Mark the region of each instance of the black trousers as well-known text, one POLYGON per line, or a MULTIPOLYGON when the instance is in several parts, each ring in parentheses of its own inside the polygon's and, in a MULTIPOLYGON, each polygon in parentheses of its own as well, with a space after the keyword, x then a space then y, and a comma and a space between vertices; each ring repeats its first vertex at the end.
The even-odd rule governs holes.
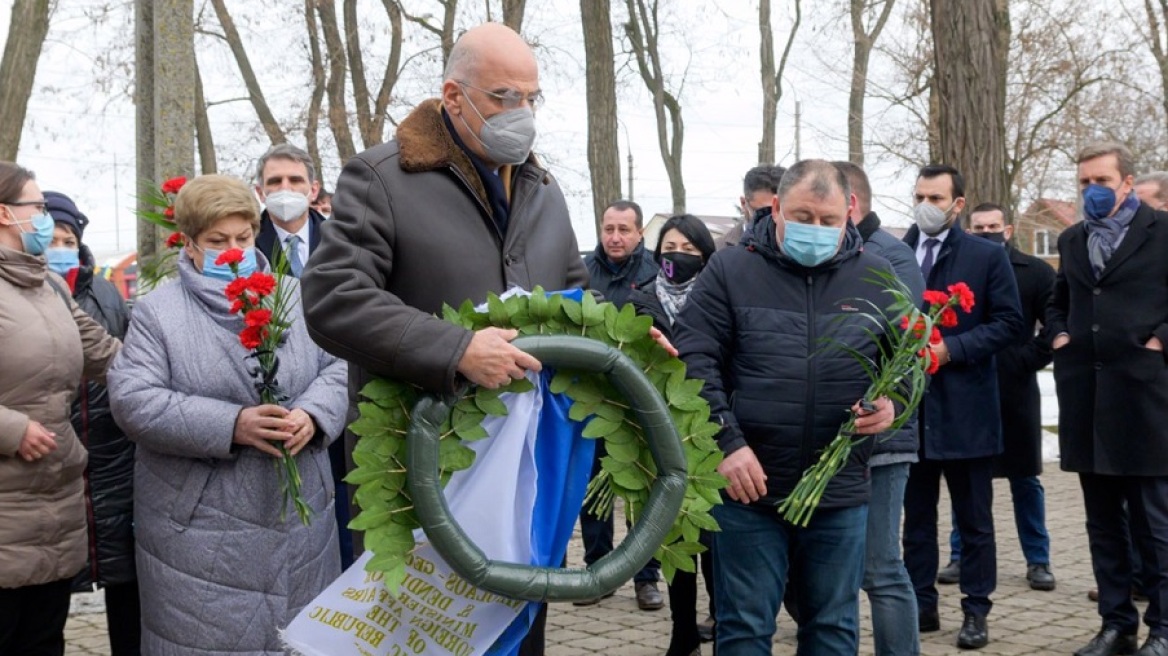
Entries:
MULTIPOLYGON (((687 656, 700 647, 700 637, 697 630, 698 613, 697 608, 698 595, 697 574, 677 570, 668 588, 672 627, 669 647, 665 656, 687 656)), ((708 550, 694 557, 695 565, 700 564, 700 568, 710 602, 710 615, 715 616, 713 581, 713 557, 712 550, 708 550)), ((702 534, 703 544, 708 544, 708 534, 702 534)))
POLYGON ((4 656, 63 656, 65 648, 64 631, 69 609, 72 584, 71 578, 51 583, 14 588, 0 588, 0 653, 4 656))
POLYGON ((938 606, 936 579, 939 563, 938 534, 938 506, 940 491, 940 480, 943 474, 950 493, 958 531, 962 542, 960 590, 964 595, 961 604, 964 612, 985 616, 991 609, 990 597, 996 586, 996 551, 992 510, 993 496, 992 489, 993 459, 988 457, 945 461, 924 459, 911 465, 904 501, 904 559, 921 611, 935 611, 938 606))
POLYGON ((1124 633, 1136 633, 1139 621, 1139 614, 1131 599, 1131 587, 1134 573, 1132 556, 1133 546, 1142 561, 1142 583, 1149 600, 1144 620, 1153 636, 1168 637, 1168 543, 1168 477, 1113 476, 1085 473, 1080 473, 1080 482, 1083 493, 1093 570, 1099 592, 1098 610, 1104 627, 1113 627, 1124 633))
POLYGON ((141 613, 137 580, 129 583, 108 585, 104 588, 108 631, 112 656, 140 656, 141 630, 141 613))

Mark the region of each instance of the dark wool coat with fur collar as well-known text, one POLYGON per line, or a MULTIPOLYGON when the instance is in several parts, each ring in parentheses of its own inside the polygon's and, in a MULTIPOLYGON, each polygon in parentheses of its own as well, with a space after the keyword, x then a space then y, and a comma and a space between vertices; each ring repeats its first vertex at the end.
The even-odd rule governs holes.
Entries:
POLYGON ((538 285, 550 290, 587 286, 588 280, 560 187, 534 157, 510 170, 510 217, 506 234, 501 235, 492 216, 484 187, 468 156, 457 146, 445 126, 438 99, 423 102, 401 124, 394 140, 361 153, 346 164, 337 184, 333 218, 322 227, 322 240, 303 277, 303 299, 309 331, 322 348, 349 361, 351 394, 360 389, 370 374, 408 381, 432 391, 453 391, 457 384, 456 367, 471 338, 471 332, 440 319, 443 303, 456 307, 466 300, 481 304, 489 292, 501 293, 514 286, 530 289, 538 285))

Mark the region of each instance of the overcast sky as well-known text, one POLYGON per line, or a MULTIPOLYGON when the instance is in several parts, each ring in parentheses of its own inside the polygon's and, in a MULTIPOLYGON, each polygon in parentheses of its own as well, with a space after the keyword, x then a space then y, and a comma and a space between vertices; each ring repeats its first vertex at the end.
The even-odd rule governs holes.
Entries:
MULTIPOLYGON (((98 254, 106 256, 134 249, 134 108, 128 97, 95 85, 97 58, 132 45, 133 29, 115 22, 93 26, 77 7, 98 4, 97 0, 73 0, 57 11, 39 67, 18 162, 36 171, 41 187, 71 194, 92 221, 84 239, 98 254)), ((757 5, 736 0, 718 3, 663 3, 686 36, 670 35, 666 54, 672 71, 687 71, 681 95, 685 125, 684 165, 688 212, 729 215, 737 205, 743 172, 755 164, 761 129, 761 88, 759 83, 757 5)), ((586 157, 585 94, 578 3, 573 0, 529 1, 526 30, 541 44, 542 85, 549 102, 536 118, 540 136, 536 145, 564 187, 582 249, 595 246, 586 157)), ((781 165, 794 162, 795 101, 802 107, 801 156, 846 159, 846 93, 852 43, 842 2, 804 2, 804 27, 792 53, 778 119, 778 152, 781 165)), ((671 210, 669 183, 658 152, 652 104, 640 81, 626 71, 619 106, 622 182, 627 180, 626 155, 634 156, 634 197, 650 215, 671 210)), ((254 4, 230 0, 228 6, 243 15, 240 25, 270 101, 281 93, 304 94, 309 84, 307 68, 265 66, 265 57, 300 55, 258 45, 299 38, 286 25, 303 19, 293 2, 295 20, 245 16, 254 4)), ((875 164, 872 152, 868 153, 877 209, 886 223, 907 224, 906 211, 914 175, 900 164, 875 164)), ((209 101, 240 96, 242 86, 226 48, 204 44, 199 50, 209 101)), ((255 133, 256 116, 249 103, 239 102, 214 106, 210 114, 221 153, 230 148, 232 131, 255 133)), ((220 171, 251 179, 250 162, 263 152, 265 144, 257 142, 222 166, 220 171)), ((0 40, 7 34, 11 1, 0 0, 0 40)), ((779 48, 786 34, 790 17, 777 13, 774 24, 779 48)), ((869 135, 900 119, 894 112, 878 114, 869 135)), ((440 80, 431 74, 432 81, 420 82, 420 97, 436 94, 440 80)), ((338 166, 326 164, 323 179, 333 188, 338 166)), ((874 78, 886 67, 878 58, 873 63, 874 78)), ((887 110, 869 101, 869 116, 887 110)), ((386 39, 369 43, 371 58, 386 39)), ((776 2, 776 12, 785 11, 786 3, 776 2)), ((393 112, 399 120, 407 109, 393 112)))

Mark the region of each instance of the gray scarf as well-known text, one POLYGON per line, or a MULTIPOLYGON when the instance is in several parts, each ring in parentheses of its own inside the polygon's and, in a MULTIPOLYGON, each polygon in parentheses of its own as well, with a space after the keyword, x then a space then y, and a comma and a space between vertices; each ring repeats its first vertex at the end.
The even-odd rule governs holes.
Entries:
POLYGON ((659 272, 656 279, 655 286, 656 297, 661 304, 671 327, 675 322, 678 314, 685 304, 689 293, 699 276, 694 276, 684 283, 676 284, 669 281, 665 276, 663 272, 659 272))
POLYGON ((1088 255, 1096 280, 1100 277, 1107 263, 1121 243, 1132 221, 1139 206, 1139 201, 1133 192, 1129 194, 1113 217, 1097 218, 1085 216, 1084 223, 1088 238, 1088 255))

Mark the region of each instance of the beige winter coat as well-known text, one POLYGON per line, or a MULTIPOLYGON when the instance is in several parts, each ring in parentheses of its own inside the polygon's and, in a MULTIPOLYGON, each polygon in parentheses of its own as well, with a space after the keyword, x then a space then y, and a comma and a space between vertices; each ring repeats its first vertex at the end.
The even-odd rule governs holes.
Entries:
POLYGON ((87 542, 82 476, 88 458, 70 423, 70 405, 83 375, 101 379, 121 344, 74 304, 64 280, 46 271, 45 259, 0 246, 0 589, 42 584, 72 577, 85 565, 87 542), (17 453, 29 421, 38 421, 56 435, 57 449, 41 459, 28 463, 17 453), (45 279, 52 275, 63 296, 45 279))

